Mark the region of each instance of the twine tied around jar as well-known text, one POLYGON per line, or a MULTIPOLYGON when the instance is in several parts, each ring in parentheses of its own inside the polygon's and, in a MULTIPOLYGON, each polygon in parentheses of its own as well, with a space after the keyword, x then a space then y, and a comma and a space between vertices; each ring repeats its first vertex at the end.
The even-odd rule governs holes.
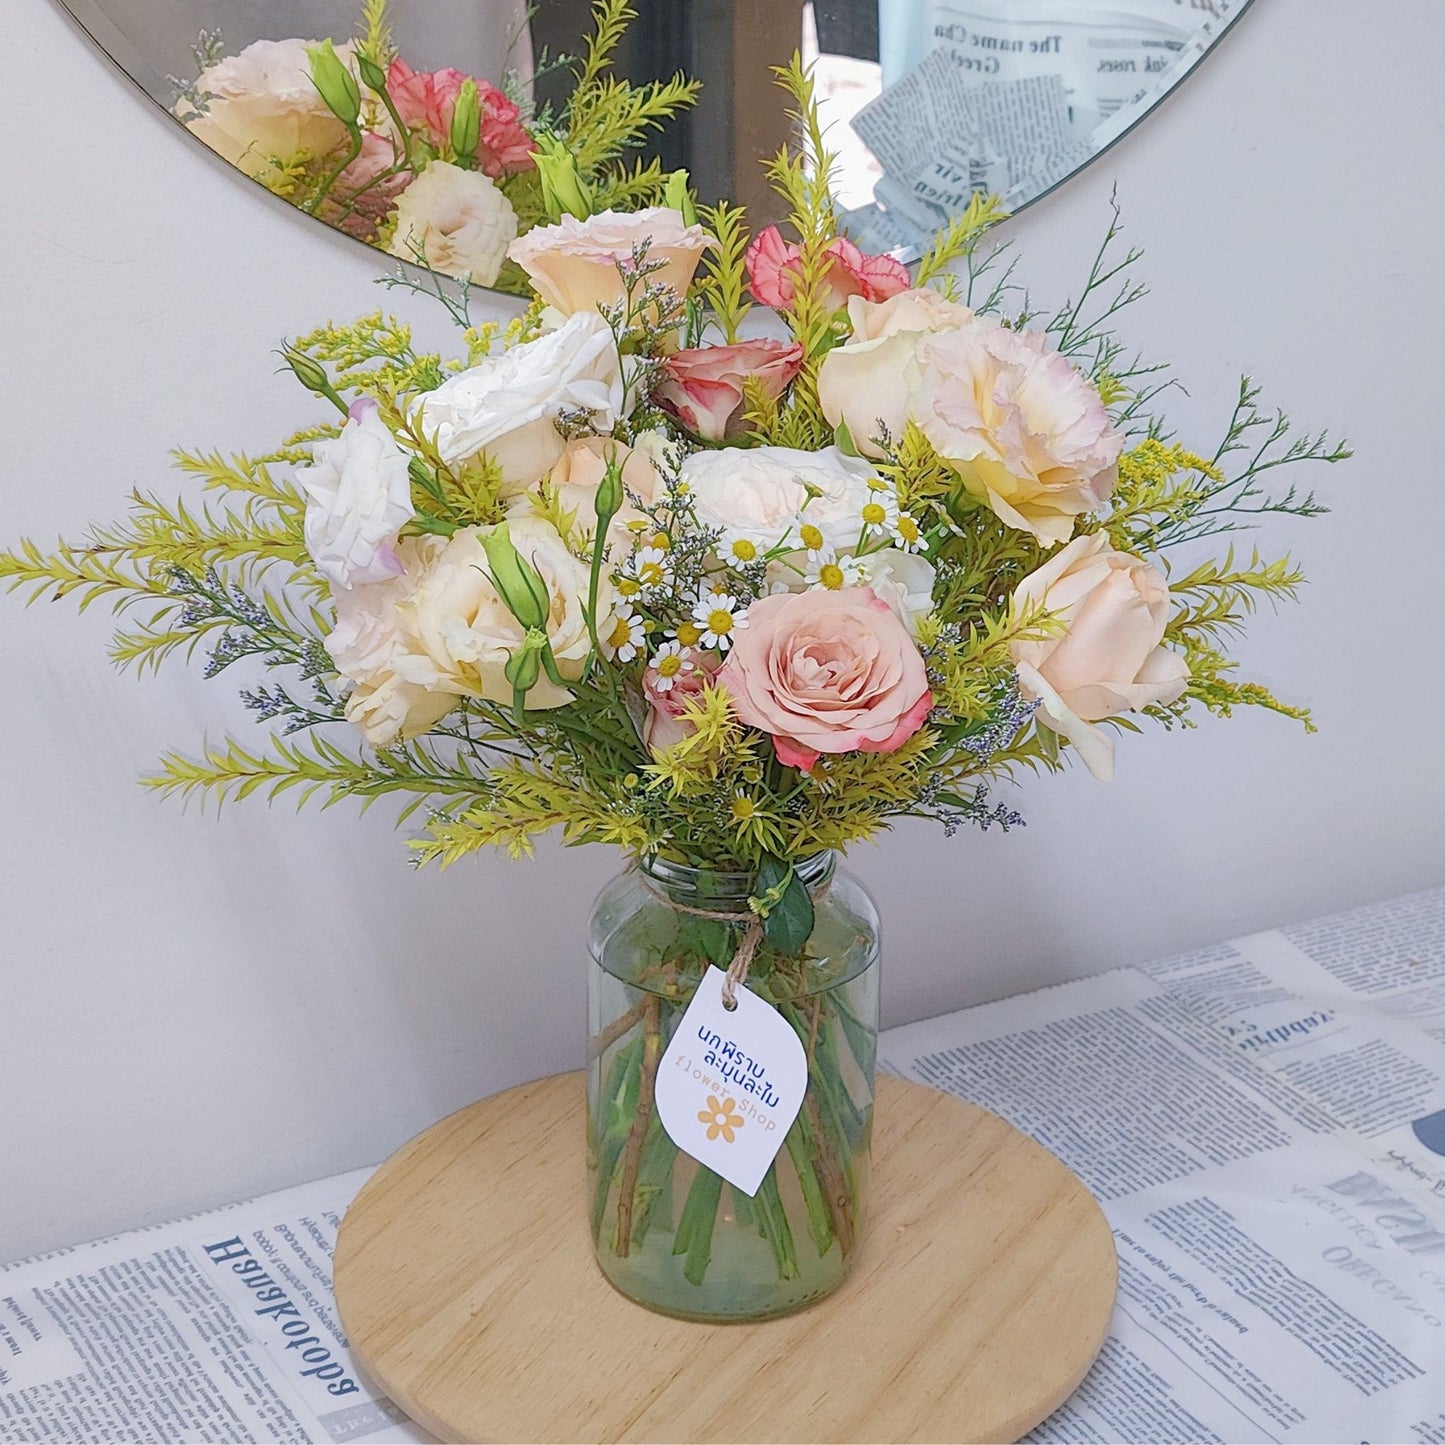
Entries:
MULTIPOLYGON (((678 912, 691 916, 728 923, 746 922, 746 926, 729 963, 721 992, 722 1005, 730 1012, 737 1007, 736 988, 745 985, 753 960, 764 938, 764 919, 749 906, 734 910, 708 910, 682 903, 653 885, 642 870, 637 869, 641 887, 658 901, 678 912)), ((830 878, 808 892, 815 905, 826 895, 831 883, 830 878)))

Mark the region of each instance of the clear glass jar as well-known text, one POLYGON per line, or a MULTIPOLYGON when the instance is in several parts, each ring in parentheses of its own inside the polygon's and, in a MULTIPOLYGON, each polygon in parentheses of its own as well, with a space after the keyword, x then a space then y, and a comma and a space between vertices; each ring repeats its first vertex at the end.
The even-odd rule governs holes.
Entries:
POLYGON ((590 1224, 598 1263, 609 1281, 631 1300, 670 1315, 704 1322, 758 1320, 795 1312, 828 1295, 845 1280, 861 1240, 868 1189, 878 1010, 879 920, 870 896, 827 852, 796 864, 799 877, 814 895, 815 927, 802 951, 785 957, 763 943, 752 962, 746 986, 776 1007, 799 1035, 809 1060, 808 1086, 800 1113, 757 1193, 750 1198, 677 1148, 662 1127, 652 1100, 656 1066, 709 963, 726 970, 747 923, 747 897, 758 890, 752 875, 691 868, 657 859, 612 881, 599 896, 590 921, 588 1147, 590 1224), (738 915, 737 922, 700 917, 685 909, 738 915))

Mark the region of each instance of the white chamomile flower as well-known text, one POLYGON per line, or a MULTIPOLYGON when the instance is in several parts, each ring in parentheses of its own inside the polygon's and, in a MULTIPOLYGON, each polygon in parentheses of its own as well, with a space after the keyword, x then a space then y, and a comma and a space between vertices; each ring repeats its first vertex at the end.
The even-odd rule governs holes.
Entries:
POLYGON ((808 554, 810 566, 804 580, 809 587, 835 591, 861 585, 867 581, 867 571, 858 559, 850 556, 839 558, 828 549, 808 554))
POLYGON ((626 610, 617 610, 602 642, 612 650, 617 661, 627 663, 633 660, 643 648, 645 640, 645 624, 641 617, 626 610))
POLYGON ((890 535, 897 546, 903 551, 912 553, 922 551, 927 544, 916 518, 905 512, 899 512, 890 530, 890 535))
POLYGON ((649 668, 654 674, 652 685, 657 692, 669 692, 682 676, 695 670, 695 665, 691 658, 691 649, 684 647, 680 642, 673 640, 661 644, 650 659, 649 668))
POLYGON ((860 510, 860 518, 865 536, 883 537, 890 535, 900 516, 896 495, 888 491, 871 489, 860 510))
POLYGON ((699 646, 726 651, 731 646, 734 634, 747 628, 747 609, 731 594, 720 591, 702 592, 693 610, 694 620, 704 629, 699 640, 699 646))
POLYGON ((809 522, 803 522, 799 529, 799 539, 804 549, 812 553, 817 553, 827 550, 828 544, 824 533, 818 526, 809 522))
POLYGON ((717 543, 717 553, 724 563, 735 568, 745 567, 761 561, 764 556, 764 549, 753 538, 741 533, 729 533, 725 532, 717 543))
POLYGON ((671 584, 673 573, 672 562, 668 552, 660 547, 649 545, 638 550, 629 561, 626 575, 637 584, 638 594, 643 597, 648 597, 666 589, 671 584))

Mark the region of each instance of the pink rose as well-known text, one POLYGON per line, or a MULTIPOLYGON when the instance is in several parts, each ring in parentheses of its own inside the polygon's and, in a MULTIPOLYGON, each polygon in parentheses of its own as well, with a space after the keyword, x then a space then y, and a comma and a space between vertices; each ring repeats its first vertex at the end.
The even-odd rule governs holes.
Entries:
POLYGON ((893 752, 924 725, 932 704, 923 658, 893 610, 868 587, 771 595, 749 605, 747 630, 739 632, 716 681, 728 691, 735 714, 746 724, 772 734, 778 758, 786 765, 809 771, 822 753, 893 752))
POLYGON ((1013 611, 1020 616, 1042 608, 1064 625, 1064 633, 1010 644, 1022 695, 1040 701, 1039 718, 1074 745, 1093 774, 1107 781, 1112 775, 1113 739, 1092 723, 1157 703, 1171 704, 1183 694, 1190 673, 1182 656, 1161 645, 1171 609, 1166 578, 1148 561, 1113 548, 1103 532, 1079 536, 1021 582, 1013 594, 1013 611))
POLYGON ((649 709, 643 728, 643 741, 650 751, 656 753, 683 740, 694 729, 682 717, 684 704, 696 697, 711 683, 720 663, 719 655, 711 651, 702 653, 693 652, 689 660, 693 663, 692 669, 678 673, 667 690, 657 687, 658 676, 650 666, 644 673, 643 690, 649 709))
POLYGON ((769 400, 779 397, 802 365, 802 347, 773 340, 760 339, 676 352, 665 360, 661 382, 654 394, 658 403, 704 441, 719 442, 739 434, 745 397, 744 384, 750 378, 759 383, 769 400))
POLYGON ((449 145, 456 100, 466 80, 474 79, 480 104, 480 133, 476 156, 479 167, 490 177, 532 169, 535 142, 520 121, 520 109, 501 91, 487 82, 451 68, 430 72, 416 72, 400 57, 393 60, 387 72, 387 89, 403 123, 412 129, 424 131, 431 144, 439 149, 449 145))
MULTIPOLYGON (((888 255, 865 255, 849 239, 837 237, 825 248, 831 259, 827 276, 829 284, 828 310, 838 310, 851 296, 860 295, 870 301, 882 301, 911 287, 911 279, 907 267, 888 255)), ((791 308, 796 292, 800 254, 800 248, 784 241, 777 226, 768 226, 755 237, 745 253, 751 292, 761 304, 784 310, 791 308)))

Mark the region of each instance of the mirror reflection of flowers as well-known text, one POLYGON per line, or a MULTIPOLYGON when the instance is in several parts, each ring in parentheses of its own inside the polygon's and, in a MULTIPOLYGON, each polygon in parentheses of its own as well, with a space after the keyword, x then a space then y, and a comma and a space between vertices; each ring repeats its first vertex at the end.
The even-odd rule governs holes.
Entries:
POLYGON ((469 282, 531 294, 518 268, 506 264, 508 244, 552 216, 537 159, 556 147, 578 160, 577 182, 597 203, 631 209, 659 198, 664 177, 656 163, 628 163, 642 134, 691 102, 698 87, 681 77, 636 87, 614 76, 609 65, 628 12, 621 0, 604 0, 595 11, 596 28, 580 60, 552 62, 543 57, 535 74, 572 65, 578 81, 561 113, 536 115, 525 82, 509 69, 499 86, 451 67, 419 72, 394 50, 384 0, 363 0, 359 36, 351 40, 260 39, 234 55, 224 55, 222 37, 207 34, 196 51, 199 75, 178 97, 173 111, 192 133, 234 166, 292 204, 327 223, 405 260, 469 282))

